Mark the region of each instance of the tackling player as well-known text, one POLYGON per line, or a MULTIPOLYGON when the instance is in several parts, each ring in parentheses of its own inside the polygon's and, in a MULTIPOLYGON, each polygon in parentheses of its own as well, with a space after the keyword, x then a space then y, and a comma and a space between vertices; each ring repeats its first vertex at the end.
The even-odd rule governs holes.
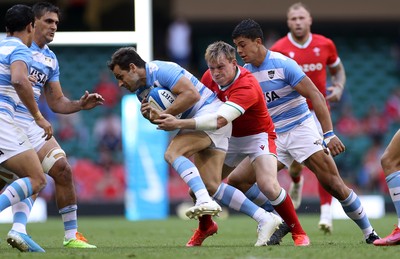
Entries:
MULTIPOLYGON (((275 140, 276 136, 273 123, 267 109, 262 91, 255 77, 248 71, 237 64, 235 49, 225 42, 220 41, 209 45, 206 51, 205 58, 209 68, 203 76, 201 81, 209 88, 217 94, 219 99, 226 101, 217 111, 191 120, 178 120, 172 116, 163 115, 161 120, 155 121, 161 129, 187 128, 192 129, 198 127, 199 123, 207 122, 207 130, 215 130, 232 121, 233 125, 232 137, 229 141, 229 146, 223 169, 223 179, 232 172, 240 171, 243 177, 241 181, 256 183, 262 191, 270 200, 275 209, 291 228, 292 232, 292 237, 296 246, 308 246, 310 242, 298 219, 291 200, 277 180, 277 165, 275 140), (238 165, 248 156, 250 161, 247 167, 238 165)), ((217 231, 216 223, 210 217, 204 216, 199 218, 199 227, 187 244, 200 246, 203 240, 217 231)), ((213 197, 225 205, 235 204, 234 207, 242 207, 247 201, 234 195, 229 197, 230 190, 224 186, 230 186, 222 183, 213 197)), ((270 231, 267 242, 257 241, 256 246, 267 244, 272 234, 270 231)), ((205 181, 206 185, 212 184, 205 181)))
MULTIPOLYGON (((276 129, 277 137, 278 170, 289 167, 295 159, 299 163, 304 163, 316 176, 325 189, 340 202, 345 212, 362 230, 366 243, 371 244, 379 238, 371 225, 364 209, 356 193, 347 187, 341 178, 332 156, 336 156, 345 150, 344 145, 334 133, 330 116, 325 99, 313 83, 304 73, 295 61, 279 53, 266 49, 263 43, 263 33, 259 24, 253 20, 247 19, 242 21, 237 25, 232 33, 232 38, 236 46, 237 52, 246 64, 244 67, 250 71, 257 79, 265 95, 268 108, 276 129), (323 137, 318 133, 318 129, 306 102, 306 97, 311 100, 317 117, 324 132, 323 137), (326 148, 330 150, 331 156, 326 148)), ((228 182, 244 192, 254 188, 254 197, 257 197, 257 186, 246 185, 242 180, 243 175, 237 174, 230 174, 228 182)))
MULTIPOLYGON (((145 91, 154 86, 167 88, 177 96, 172 104, 165 110, 161 114, 150 107, 149 102, 143 100, 141 110, 143 116, 154 123, 159 116, 167 116, 172 117, 182 113, 181 118, 194 118, 190 120, 196 121, 196 126, 192 130, 181 128, 175 137, 171 141, 164 156, 166 160, 179 174, 193 192, 196 201, 195 206, 186 211, 186 215, 190 218, 196 218, 206 215, 215 215, 222 209, 209 195, 213 195, 215 199, 225 189, 225 194, 222 200, 227 201, 222 204, 248 215, 258 222, 259 226, 257 246, 265 244, 274 231, 281 223, 280 218, 271 213, 267 213, 262 209, 247 199, 245 195, 235 188, 221 182, 222 168, 228 146, 228 141, 231 134, 232 124, 226 121, 216 129, 216 120, 209 121, 207 116, 224 105, 215 94, 190 73, 175 63, 162 61, 155 61, 147 62, 143 61, 133 48, 121 48, 114 53, 108 67, 114 72, 120 86, 145 97, 145 91), (236 202, 230 202, 235 197, 242 202, 240 207, 236 202), (187 158, 193 155, 194 159, 194 164, 187 158), (203 182, 207 182, 207 190, 203 182)), ((208 234, 212 236, 217 230, 217 224, 208 226, 208 234)), ((192 246, 201 245, 189 241, 186 246, 192 246)))
MULTIPOLYGON (((311 33, 311 28, 312 20, 309 10, 301 3, 296 3, 289 7, 287 14, 287 22, 290 32, 284 37, 278 40, 270 49, 270 50, 279 52, 295 60, 328 101, 338 102, 341 98, 343 91, 346 79, 344 66, 338 56, 336 48, 333 41, 321 35, 311 33), (327 87, 327 67, 331 76, 331 86, 327 87)), ((320 220, 318 225, 320 229, 326 233, 331 233, 333 228, 331 206, 332 196, 318 183, 318 189, 320 200, 320 220)), ((302 165, 294 161, 289 168, 289 172, 292 180, 289 191, 296 209, 300 206, 304 181, 302 174, 301 176, 302 165)), ((321 137, 323 132, 320 124, 316 116, 310 99, 307 99, 307 103, 313 115, 318 127, 321 137)), ((330 104, 327 102, 328 108, 330 104)))

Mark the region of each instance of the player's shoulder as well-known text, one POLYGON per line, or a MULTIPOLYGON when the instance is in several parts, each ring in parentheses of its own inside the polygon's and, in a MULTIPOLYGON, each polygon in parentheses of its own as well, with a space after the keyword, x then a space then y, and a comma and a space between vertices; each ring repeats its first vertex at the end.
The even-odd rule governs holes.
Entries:
POLYGON ((332 39, 331 39, 326 36, 319 34, 314 34, 313 32, 312 37, 314 38, 312 38, 314 42, 318 42, 320 44, 334 44, 332 39))
POLYGON ((277 51, 269 50, 270 54, 269 55, 269 59, 277 61, 284 62, 291 60, 290 58, 283 54, 277 51))
POLYGON ((240 75, 237 80, 238 80, 239 84, 235 84, 245 88, 254 88, 254 84, 255 85, 259 86, 258 80, 256 78, 249 70, 241 66, 239 66, 240 71, 240 75))
POLYGON ((277 51, 283 46, 284 46, 290 43, 288 36, 289 35, 284 35, 286 36, 282 37, 275 42, 270 48, 270 50, 277 51))

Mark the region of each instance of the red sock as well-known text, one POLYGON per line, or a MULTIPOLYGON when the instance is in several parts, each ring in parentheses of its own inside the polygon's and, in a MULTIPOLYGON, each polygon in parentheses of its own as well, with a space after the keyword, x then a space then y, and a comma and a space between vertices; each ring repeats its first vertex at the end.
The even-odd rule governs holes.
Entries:
POLYGON ((206 230, 211 226, 213 221, 212 220, 212 216, 210 215, 204 215, 200 217, 199 218, 199 229, 202 230, 206 230))
POLYGON ((318 187, 319 194, 320 200, 320 205, 327 204, 327 203, 330 204, 332 203, 332 195, 325 190, 319 182, 318 187))
POLYGON ((278 205, 274 206, 275 209, 278 213, 291 229, 292 235, 297 235, 301 234, 304 235, 306 234, 302 227, 300 223, 297 215, 293 206, 292 200, 291 199, 289 195, 286 195, 286 196, 285 200, 278 205))

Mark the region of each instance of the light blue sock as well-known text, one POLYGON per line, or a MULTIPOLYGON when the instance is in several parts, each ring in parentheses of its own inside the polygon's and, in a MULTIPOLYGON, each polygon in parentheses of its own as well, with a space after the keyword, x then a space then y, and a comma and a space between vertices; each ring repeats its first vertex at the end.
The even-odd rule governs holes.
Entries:
POLYGON ((16 180, 6 187, 6 188, 0 196, 0 212, 4 210, 4 209, 25 199, 28 197, 32 196, 33 192, 31 183, 28 177, 24 177, 16 180))
POLYGON ((172 163, 172 166, 180 176, 184 180, 195 195, 198 202, 200 203, 208 201, 211 199, 206 188, 202 179, 201 178, 198 170, 192 162, 188 159, 186 157, 180 156, 172 163))
POLYGON ((398 171, 391 174, 386 177, 386 181, 388 186, 390 195, 394 205, 398 218, 398 224, 400 227, 400 171, 398 171))
POLYGON ((344 210, 348 217, 352 219, 359 227, 363 232, 364 236, 367 237, 373 230, 373 229, 368 218, 364 209, 357 195, 352 191, 351 192, 348 198, 340 202, 344 210))
POLYGON ((274 208, 266 196, 262 193, 257 184, 255 184, 245 193, 246 197, 259 206, 265 210, 269 212, 273 212, 274 210, 274 208))
POLYGON ((78 226, 77 221, 77 205, 70 205, 59 210, 60 215, 61 214, 64 226, 65 236, 66 240, 68 240, 72 238, 76 238, 76 234, 78 226))
POLYGON ((30 197, 18 203, 17 203, 12 206, 13 218, 13 223, 12 230, 14 230, 20 233, 27 234, 26 229, 26 225, 33 206, 34 200, 30 197))
POLYGON ((221 183, 213 197, 222 204, 230 208, 243 213, 251 217, 257 221, 257 222, 262 223, 262 221, 265 217, 265 211, 259 207, 251 201, 239 190, 234 187, 224 183, 221 183))

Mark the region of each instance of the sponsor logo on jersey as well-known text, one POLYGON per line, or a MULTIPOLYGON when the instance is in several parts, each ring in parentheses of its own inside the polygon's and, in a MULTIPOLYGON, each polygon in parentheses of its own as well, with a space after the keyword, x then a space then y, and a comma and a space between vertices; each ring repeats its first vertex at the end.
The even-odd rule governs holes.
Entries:
POLYGON ((30 75, 34 76, 35 77, 36 77, 38 85, 39 84, 44 85, 46 82, 48 78, 47 75, 41 72, 40 72, 34 68, 32 66, 31 68, 30 75))
POLYGON ((317 64, 312 63, 310 64, 304 64, 299 66, 302 68, 303 72, 307 73, 308 72, 319 71, 323 69, 323 64, 321 63, 315 63, 317 64))
POLYGON ((269 92, 265 92, 266 101, 268 102, 268 103, 280 98, 280 97, 275 91, 271 91, 269 92))

